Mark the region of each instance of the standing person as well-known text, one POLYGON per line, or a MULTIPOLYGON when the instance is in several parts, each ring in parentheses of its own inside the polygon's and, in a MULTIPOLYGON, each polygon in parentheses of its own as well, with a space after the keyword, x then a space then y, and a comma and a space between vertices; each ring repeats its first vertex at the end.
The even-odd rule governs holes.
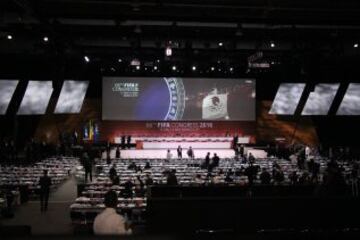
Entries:
POLYGON ((190 146, 187 152, 187 154, 190 159, 194 159, 194 152, 191 146, 190 146))
POLYGON ((43 175, 44 176, 40 177, 39 183, 40 189, 40 196, 41 212, 43 212, 47 211, 48 205, 48 201, 49 197, 50 187, 52 184, 51 178, 48 175, 48 171, 46 170, 43 171, 43 175))
POLYGON ((177 155, 179 159, 182 159, 182 147, 179 145, 177 149, 177 155))
POLYGON ((119 159, 120 157, 120 150, 119 146, 117 146, 115 156, 116 159, 119 159))
POLYGON ((128 135, 127 138, 127 148, 130 148, 131 144, 131 135, 128 135))
POLYGON ((121 148, 124 149, 125 147, 125 135, 122 135, 121 138, 121 148))
POLYGON ((84 152, 83 155, 83 161, 85 173, 85 181, 86 183, 89 175, 90 182, 91 181, 92 183, 92 162, 87 152, 84 152))
POLYGON ((166 158, 167 160, 171 160, 172 156, 172 155, 170 151, 170 149, 168 149, 167 152, 166 158))
POLYGON ((128 224, 124 218, 116 212, 118 201, 118 197, 115 191, 110 191, 106 192, 104 203, 106 207, 101 213, 97 215, 94 221, 93 228, 95 235, 120 235, 131 234, 132 232, 128 224))
POLYGON ((239 150, 239 154, 242 159, 244 156, 244 146, 245 145, 241 144, 239 150))

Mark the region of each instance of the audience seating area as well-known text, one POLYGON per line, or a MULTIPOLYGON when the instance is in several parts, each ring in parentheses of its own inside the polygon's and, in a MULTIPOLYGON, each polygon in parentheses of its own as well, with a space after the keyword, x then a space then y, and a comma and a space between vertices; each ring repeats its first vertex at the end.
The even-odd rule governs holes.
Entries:
MULTIPOLYGON (((301 186, 292 185, 289 177, 292 172, 296 171, 299 176, 309 172, 307 168, 300 170, 295 162, 273 158, 265 159, 257 159, 253 165, 258 166, 259 171, 249 192, 249 181, 245 170, 251 165, 244 160, 232 159, 221 159, 218 167, 216 167, 209 173, 208 169, 203 167, 204 159, 174 159, 170 160, 162 159, 115 159, 109 164, 104 160, 97 160, 95 167, 96 175, 94 181, 78 185, 78 197, 70 208, 73 224, 91 224, 96 216, 104 207, 103 202, 104 194, 111 189, 116 191, 119 196, 118 212, 122 213, 135 224, 142 223, 146 218, 145 212, 148 198, 181 197, 179 198, 200 196, 215 197, 235 196, 240 197, 259 196, 263 197, 286 196, 312 196, 316 190, 315 185, 309 182, 305 183, 301 186), (284 181, 277 183, 273 179, 269 185, 260 185, 260 175, 263 168, 271 174, 276 167, 281 169, 284 174, 284 181), (179 186, 166 186, 168 173, 173 170, 177 171, 175 172, 179 186), (115 167, 120 182, 114 184, 109 177, 110 167, 115 167), (132 181, 132 194, 124 196, 125 185, 132 181), (152 187, 146 185, 148 178, 152 179, 152 187), (230 182, 226 177, 232 178, 230 182), (151 167, 146 167, 147 163, 151 167), (207 186, 206 188, 200 186, 207 186)), ((319 182, 321 182, 328 163, 328 159, 319 157, 314 160, 320 165, 319 182)), ((347 163, 338 162, 339 166, 343 169, 345 175, 350 174, 351 166, 347 163)))
POLYGON ((39 179, 43 174, 43 170, 48 170, 48 174, 52 180, 52 188, 55 188, 66 179, 73 170, 79 163, 78 158, 68 157, 62 157, 58 158, 52 157, 54 158, 48 158, 44 160, 31 165, 18 166, 12 165, 0 165, 0 189, 7 190, 19 190, 20 192, 22 202, 27 201, 29 197, 33 197, 37 195, 39 188, 39 179))

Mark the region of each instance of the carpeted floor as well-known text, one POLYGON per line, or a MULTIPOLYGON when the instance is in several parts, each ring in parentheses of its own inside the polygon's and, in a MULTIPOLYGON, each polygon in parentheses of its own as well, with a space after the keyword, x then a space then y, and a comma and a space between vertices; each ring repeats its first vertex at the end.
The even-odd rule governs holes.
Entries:
POLYGON ((14 218, 10 219, 3 219, 2 224, 7 225, 27 225, 31 226, 33 235, 54 235, 73 234, 73 228, 71 223, 69 207, 72 204, 76 197, 77 185, 74 177, 71 177, 50 194, 48 211, 45 213, 40 212, 40 201, 30 201, 22 205, 16 209, 14 218))

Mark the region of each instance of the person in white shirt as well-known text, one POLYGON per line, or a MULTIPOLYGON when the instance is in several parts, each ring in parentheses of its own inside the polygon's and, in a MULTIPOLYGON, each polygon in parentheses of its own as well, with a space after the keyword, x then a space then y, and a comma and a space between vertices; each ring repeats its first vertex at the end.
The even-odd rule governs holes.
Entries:
POLYGON ((132 231, 129 227, 124 218, 116 212, 116 208, 118 203, 118 197, 115 191, 111 190, 105 194, 105 199, 104 203, 106 207, 100 214, 98 214, 94 221, 93 228, 95 235, 127 235, 132 233, 132 231))

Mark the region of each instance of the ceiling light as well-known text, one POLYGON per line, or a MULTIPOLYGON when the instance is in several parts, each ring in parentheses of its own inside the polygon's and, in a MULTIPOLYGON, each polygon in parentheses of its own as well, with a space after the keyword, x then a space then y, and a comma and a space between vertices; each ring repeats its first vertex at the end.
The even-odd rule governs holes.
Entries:
POLYGON ((87 62, 90 62, 90 58, 88 56, 84 56, 84 60, 87 62))
POLYGON ((224 46, 223 45, 223 42, 219 42, 218 45, 220 47, 224 46))
POLYGON ((136 70, 140 70, 140 66, 138 64, 136 67, 136 70))
POLYGON ((43 39, 44 42, 48 42, 49 40, 49 39, 46 35, 43 39))
POLYGON ((8 40, 10 40, 14 37, 12 35, 8 34, 7 37, 8 40))
POLYGON ((165 51, 165 55, 169 57, 170 56, 172 56, 172 48, 168 46, 169 47, 166 47, 165 51))
POLYGON ((157 70, 159 68, 156 66, 154 66, 154 70, 157 70))
POLYGON ((273 48, 275 47, 275 43, 273 42, 272 41, 270 45, 272 49, 273 48))
POLYGON ((214 71, 216 69, 213 67, 211 67, 211 71, 214 71))
POLYGON ((357 44, 356 42, 353 46, 354 48, 358 48, 359 46, 358 42, 357 44))
POLYGON ((174 66, 176 65, 172 66, 172 70, 175 71, 176 71, 176 66, 174 66))
POLYGON ((195 71, 196 71, 197 67, 196 69, 196 66, 192 66, 192 70, 195 71))

